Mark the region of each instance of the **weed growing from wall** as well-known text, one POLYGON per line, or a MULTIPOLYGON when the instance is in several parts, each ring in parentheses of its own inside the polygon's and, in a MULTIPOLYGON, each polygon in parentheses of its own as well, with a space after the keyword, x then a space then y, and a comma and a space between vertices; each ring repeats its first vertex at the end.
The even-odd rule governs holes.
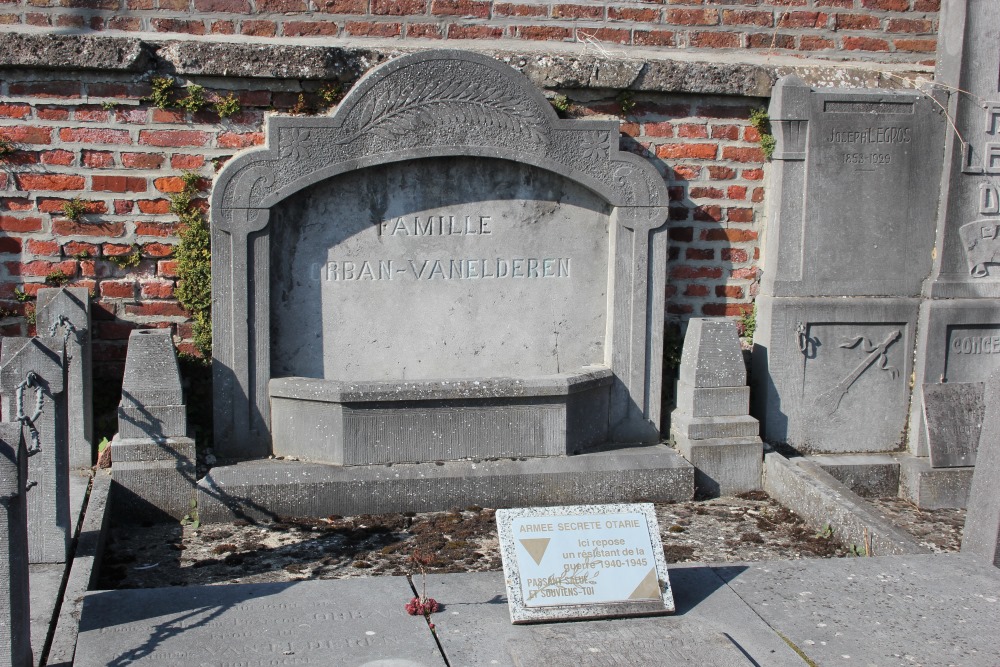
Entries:
POLYGON ((86 204, 80 198, 74 198, 63 203, 62 208, 63 215, 68 219, 75 222, 78 222, 86 211, 86 204))
POLYGON ((204 215, 194 201, 201 189, 201 178, 196 174, 187 172, 182 175, 184 186, 182 191, 171 198, 171 211, 179 218, 181 225, 180 242, 175 253, 179 281, 175 293, 180 303, 192 314, 194 332, 194 344, 202 355, 207 358, 211 356, 211 254, 210 231, 204 215))
POLYGON ((751 111, 749 119, 750 123, 757 131, 760 137, 760 146, 767 160, 771 161, 776 145, 776 140, 771 131, 769 115, 766 109, 762 108, 756 108, 751 111))
POLYGON ((16 147, 11 141, 4 137, 0 137, 0 161, 4 160, 16 151, 16 147))
POLYGON ((220 97, 213 107, 220 118, 225 118, 233 116, 237 114, 241 111, 241 105, 237 97, 231 92, 225 97, 220 97))

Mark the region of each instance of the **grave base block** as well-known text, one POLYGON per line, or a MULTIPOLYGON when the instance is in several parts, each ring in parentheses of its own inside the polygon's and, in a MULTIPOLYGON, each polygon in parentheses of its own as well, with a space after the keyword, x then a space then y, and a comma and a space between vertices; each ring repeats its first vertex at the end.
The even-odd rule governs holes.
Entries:
POLYGON ((144 439, 124 439, 116 437, 111 443, 113 466, 112 507, 116 521, 161 521, 178 520, 192 512, 192 502, 194 498, 195 462, 195 441, 189 438, 169 438, 159 441, 144 439))
POLYGON ((862 455, 849 454, 845 455, 823 455, 804 457, 816 463, 836 479, 861 497, 874 498, 897 496, 899 491, 900 465, 897 459, 887 454, 870 454, 862 455))
POLYGON ((928 457, 907 457, 900 460, 900 473, 899 496, 925 510, 953 508, 963 509, 967 507, 971 486, 974 467, 931 468, 928 457))
POLYGON ((762 488, 763 452, 763 444, 759 437, 691 440, 677 433, 673 433, 678 451, 695 467, 695 483, 697 491, 701 494, 712 496, 729 496, 762 488))
POLYGON ((578 456, 343 467, 285 460, 258 460, 213 468, 198 484, 198 512, 203 522, 272 518, 276 516, 319 516, 412 511, 437 511, 475 505, 494 508, 647 501, 678 502, 692 499, 694 491, 694 468, 671 449, 662 444, 582 454, 578 456))

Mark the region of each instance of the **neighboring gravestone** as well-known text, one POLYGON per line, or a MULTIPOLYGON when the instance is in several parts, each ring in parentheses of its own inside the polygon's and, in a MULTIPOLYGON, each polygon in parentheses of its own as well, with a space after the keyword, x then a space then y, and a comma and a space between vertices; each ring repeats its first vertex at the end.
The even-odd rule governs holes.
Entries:
POLYGON ((33 664, 31 644, 27 520, 27 452, 22 433, 22 425, 18 422, 2 422, 0 426, 0 666, 27 667, 33 664))
POLYGON ((179 519, 190 513, 194 498, 195 468, 195 443, 187 434, 186 407, 184 403, 180 374, 170 331, 165 329, 134 330, 130 335, 122 391, 122 399, 118 409, 119 429, 111 444, 113 467, 115 517, 120 518, 153 520, 170 518, 179 519))
MULTIPOLYGON (((926 290, 928 298, 921 309, 915 371, 917 387, 934 383, 983 383, 1000 365, 1000 236, 1000 73, 1000 50, 995 47, 1000 18, 994 2, 947 0, 942 4, 938 59, 933 83, 949 96, 942 100, 953 123, 946 135, 942 191, 946 199, 938 209, 938 232, 931 278, 926 290)), ((924 458, 931 454, 925 437, 923 395, 915 391, 910 412, 911 453, 924 458)), ((923 458, 921 483, 934 486, 955 475, 953 469, 928 468, 923 458)), ((914 501, 925 494, 919 485, 908 485, 902 493, 914 501)), ((971 475, 964 475, 965 492, 971 475)))
POLYGON ((757 303, 757 325, 753 354, 754 412, 761 420, 764 440, 787 443, 802 451, 814 453, 881 452, 898 450, 905 430, 913 343, 922 282, 929 272, 933 247, 942 117, 934 101, 920 92, 813 89, 794 77, 781 79, 773 90, 769 117, 777 140, 769 197, 772 201, 765 256, 767 260, 757 303))
POLYGON ((25 416, 31 435, 28 447, 40 450, 29 459, 28 469, 29 479, 37 484, 28 495, 29 556, 30 563, 60 563, 65 561, 69 553, 71 534, 66 395, 65 391, 64 342, 61 334, 55 337, 41 338, 5 337, 0 344, 0 389, 3 419, 9 422, 25 416))
POLYGON ((925 419, 931 466, 935 468, 973 466, 976 462, 976 454, 985 411, 983 383, 946 383, 942 384, 924 384, 923 389, 925 419))
POLYGON ((38 291, 36 305, 36 328, 42 335, 63 336, 66 344, 68 437, 69 449, 69 465, 71 470, 89 469, 94 464, 92 400, 93 395, 90 312, 90 296, 87 288, 64 287, 60 288, 43 288, 38 291))
POLYGON ((996 491, 1000 480, 1000 369, 993 372, 986 384, 985 393, 985 415, 978 444, 978 454, 972 482, 961 547, 962 551, 971 553, 989 564, 1000 567, 1000 494, 996 491))
POLYGON ((721 318, 695 318, 689 321, 684 343, 676 392, 677 408, 671 413, 671 435, 680 453, 696 467, 696 487, 706 495, 730 495, 761 488, 763 446, 758 434, 759 422, 749 415, 749 390, 745 364, 735 321, 721 318))
MULTIPOLYGON (((662 177, 648 161, 620 150, 617 121, 560 120, 542 93, 506 64, 483 55, 456 51, 430 51, 402 56, 368 72, 329 118, 268 117, 268 145, 236 157, 220 172, 212 194, 213 290, 214 447, 220 455, 244 459, 277 456, 344 467, 458 461, 485 498, 501 482, 476 470, 477 460, 562 457, 606 452, 617 444, 648 445, 653 469, 669 454, 659 443, 663 321, 668 197, 662 177)), ((244 481, 226 491, 232 499, 260 488, 258 469, 245 466, 236 471, 219 471, 203 482, 206 492, 232 472, 244 481)), ((534 485, 535 503, 566 502, 554 489, 534 485)), ((578 474, 610 469, 612 458, 595 455, 578 474)), ((396 468, 396 478, 417 481, 427 476, 418 469, 396 468)), ((359 477, 354 471, 329 474, 343 483, 359 477)), ((378 484, 365 491, 380 497, 378 484)))
POLYGON ((614 617, 671 613, 675 609, 653 504, 641 504, 602 505, 509 509, 498 510, 496 516, 511 619, 514 624, 588 618, 614 617))

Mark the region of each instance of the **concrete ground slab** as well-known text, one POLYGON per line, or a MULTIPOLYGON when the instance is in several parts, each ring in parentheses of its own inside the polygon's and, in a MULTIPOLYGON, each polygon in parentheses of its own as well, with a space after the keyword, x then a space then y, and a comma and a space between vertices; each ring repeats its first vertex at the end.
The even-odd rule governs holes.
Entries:
POLYGON ((982 566, 964 554, 942 554, 756 563, 741 571, 732 567, 716 569, 732 588, 766 623, 778 630, 818 665, 858 665, 866 667, 927 666, 996 667, 1000 662, 1000 650, 995 641, 1000 622, 1000 569, 982 566))
POLYGON ((626 665, 640 667, 679 664, 725 666, 759 665, 801 667, 804 662, 744 603, 731 591, 711 568, 703 567, 673 567, 669 571, 678 613, 670 616, 518 626, 511 625, 502 573, 475 573, 428 576, 426 593, 445 605, 442 611, 432 616, 441 645, 451 667, 507 666, 520 667, 530 665, 589 667, 626 665))
POLYGON ((423 617, 407 615, 403 607, 414 595, 407 579, 401 576, 359 579, 93 592, 85 596, 74 667, 105 667, 109 665, 188 667, 195 665, 307 665, 319 667, 353 667, 381 665, 396 667, 438 667, 444 662, 423 617))

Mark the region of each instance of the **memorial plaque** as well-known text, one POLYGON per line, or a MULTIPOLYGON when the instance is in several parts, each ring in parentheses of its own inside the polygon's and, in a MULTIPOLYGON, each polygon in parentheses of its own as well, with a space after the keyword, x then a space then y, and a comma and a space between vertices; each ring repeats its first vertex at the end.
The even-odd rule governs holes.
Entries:
POLYGON ((498 510, 497 521, 512 623, 672 613, 674 606, 657 521, 651 504, 632 504, 576 506, 498 510))
POLYGON ((994 370, 1000 368, 1000 326, 992 325, 978 325, 964 326, 952 325, 947 327, 947 343, 944 379, 949 383, 968 383, 985 381, 994 370))
POLYGON ((985 413, 984 396, 984 384, 980 382, 967 383, 923 384, 923 401, 931 466, 935 468, 970 466, 975 465, 979 439, 985 413))

